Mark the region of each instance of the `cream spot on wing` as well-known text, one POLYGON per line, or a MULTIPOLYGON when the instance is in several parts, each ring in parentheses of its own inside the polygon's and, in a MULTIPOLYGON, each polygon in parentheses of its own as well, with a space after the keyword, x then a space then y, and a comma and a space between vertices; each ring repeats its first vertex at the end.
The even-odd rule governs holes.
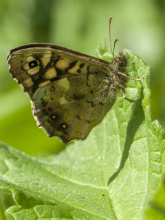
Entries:
POLYGON ((34 83, 33 82, 31 78, 30 77, 28 78, 27 79, 23 81, 23 85, 25 85, 30 88, 34 83))
POLYGON ((26 72, 30 75, 34 75, 38 73, 40 69, 40 67, 38 66, 36 67, 35 67, 31 69, 30 69, 26 72))
POLYGON ((60 98, 59 103, 61 104, 65 104, 69 102, 64 98, 66 97, 61 97, 63 98, 60 98))
POLYGON ((66 89, 67 91, 70 87, 70 84, 67 78, 63 78, 63 79, 57 81, 58 85, 66 89))
POLYGON ((52 55, 51 51, 46 51, 44 54, 44 55, 41 59, 43 66, 44 67, 49 63, 52 55))
POLYGON ((56 72, 55 68, 52 68, 48 69, 48 70, 45 74, 45 79, 51 79, 57 76, 57 72, 56 72))
POLYGON ((27 62, 24 66, 23 64, 23 69, 26 70, 30 69, 29 68, 29 66, 27 62))
POLYGON ((69 62, 67 60, 61 59, 58 61, 57 60, 56 67, 61 70, 65 70, 69 65, 69 62))
POLYGON ((31 61, 35 60, 35 58, 31 56, 29 56, 28 58, 27 56, 27 60, 26 58, 27 62, 31 62, 31 61))
POLYGON ((50 80, 46 80, 45 82, 41 82, 39 85, 39 87, 42 87, 50 83, 50 80))
POLYGON ((39 72, 40 69, 38 60, 34 59, 34 57, 30 56, 29 57, 28 56, 26 60, 27 62, 24 66, 23 64, 23 69, 26 70, 29 75, 34 75, 39 72), (29 66, 29 62, 31 62, 32 61, 37 61, 38 66, 34 67, 35 68, 30 68, 29 66))
POLYGON ((86 66, 88 64, 85 64, 83 68, 80 68, 80 64, 83 62, 79 61, 75 64, 77 65, 74 65, 70 70, 69 68, 68 72, 74 74, 80 74, 78 73, 80 72, 76 71, 81 69, 81 73, 87 73, 86 66))

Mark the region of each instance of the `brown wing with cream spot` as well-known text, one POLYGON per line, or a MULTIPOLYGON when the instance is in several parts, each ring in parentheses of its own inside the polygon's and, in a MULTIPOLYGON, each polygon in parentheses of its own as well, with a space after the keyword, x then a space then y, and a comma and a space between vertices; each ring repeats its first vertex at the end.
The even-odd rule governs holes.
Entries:
POLYGON ((115 99, 115 92, 110 87, 112 83, 110 78, 107 79, 107 75, 111 70, 108 62, 58 46, 47 44, 29 44, 14 49, 9 52, 8 57, 9 70, 14 79, 22 86, 24 90, 29 96, 32 102, 34 116, 37 120, 38 125, 43 127, 46 132, 49 136, 58 136, 66 143, 74 139, 84 139, 89 133, 94 126, 101 122, 107 112, 111 107, 115 99))
POLYGON ((14 49, 9 52, 8 57, 9 70, 14 79, 21 85, 26 93, 31 97, 32 97, 34 93, 38 88, 57 80, 68 77, 80 74, 87 74, 89 71, 89 65, 91 70, 96 68, 96 62, 99 70, 101 67, 103 72, 107 72, 107 68, 108 62, 73 51, 66 48, 61 47, 49 44, 28 44, 30 45, 25 45, 14 49))

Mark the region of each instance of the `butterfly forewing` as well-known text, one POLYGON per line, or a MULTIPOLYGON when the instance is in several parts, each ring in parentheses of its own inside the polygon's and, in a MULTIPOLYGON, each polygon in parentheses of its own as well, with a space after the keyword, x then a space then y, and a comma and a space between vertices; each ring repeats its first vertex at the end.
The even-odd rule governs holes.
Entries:
POLYGON ((37 86, 42 86, 42 84, 62 78, 65 78, 73 75, 84 74, 89 73, 89 67, 91 72, 94 68, 102 71, 108 72, 107 66, 108 62, 89 56, 70 50, 66 48, 48 44, 28 44, 30 45, 25 45, 14 49, 9 52, 8 57, 8 61, 11 75, 18 81, 18 83, 22 85, 25 91, 30 95, 35 91, 37 86))
POLYGON ((102 120, 115 101, 116 93, 116 89, 119 88, 125 87, 126 78, 123 80, 120 75, 116 74, 121 65, 122 67, 120 71, 123 72, 123 66, 126 66, 123 62, 123 55, 120 55, 120 58, 111 63, 89 56, 58 46, 46 44, 29 44, 14 49, 9 52, 8 59, 10 72, 14 79, 16 79, 30 98, 32 103, 33 113, 37 121, 39 127, 41 125, 49 136, 55 136, 59 137, 66 143, 74 139, 83 139, 88 135, 92 128, 102 121, 102 120))

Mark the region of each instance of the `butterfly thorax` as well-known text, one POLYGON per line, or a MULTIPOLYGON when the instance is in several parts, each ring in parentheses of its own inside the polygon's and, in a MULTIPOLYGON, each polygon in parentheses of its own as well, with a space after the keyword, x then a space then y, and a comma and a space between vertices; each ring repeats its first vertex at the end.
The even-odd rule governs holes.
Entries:
POLYGON ((124 90, 126 88, 126 84, 128 80, 128 74, 126 70, 127 62, 126 58, 122 52, 119 53, 120 56, 115 58, 114 59, 109 65, 110 69, 110 74, 113 73, 111 76, 112 77, 111 81, 112 81, 111 89, 114 89, 115 91, 115 92, 120 89, 124 90))

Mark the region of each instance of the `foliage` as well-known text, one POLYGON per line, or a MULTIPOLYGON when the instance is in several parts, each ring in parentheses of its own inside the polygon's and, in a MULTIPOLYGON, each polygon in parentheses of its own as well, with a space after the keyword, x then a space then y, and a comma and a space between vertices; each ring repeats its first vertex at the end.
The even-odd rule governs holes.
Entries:
POLYGON ((130 79, 128 85, 126 92, 127 98, 139 101, 137 102, 131 102, 119 96, 114 105, 100 125, 96 126, 85 141, 76 141, 68 145, 66 149, 56 156, 52 155, 42 158, 32 158, 16 150, 1 143, 0 154, 1 171, 0 182, 1 189, 6 193, 11 193, 16 204, 5 211, 8 219, 40 219, 44 218, 51 219, 109 219, 142 219, 145 206, 159 183, 164 163, 162 157, 165 145, 164 138, 164 133, 157 121, 152 122, 150 114, 150 90, 148 86, 149 76, 149 68, 141 58, 126 49, 124 53, 128 59, 128 63, 134 62, 128 66, 130 77, 138 78, 145 77, 138 81, 130 79), (138 103, 142 101, 142 106, 138 103))

